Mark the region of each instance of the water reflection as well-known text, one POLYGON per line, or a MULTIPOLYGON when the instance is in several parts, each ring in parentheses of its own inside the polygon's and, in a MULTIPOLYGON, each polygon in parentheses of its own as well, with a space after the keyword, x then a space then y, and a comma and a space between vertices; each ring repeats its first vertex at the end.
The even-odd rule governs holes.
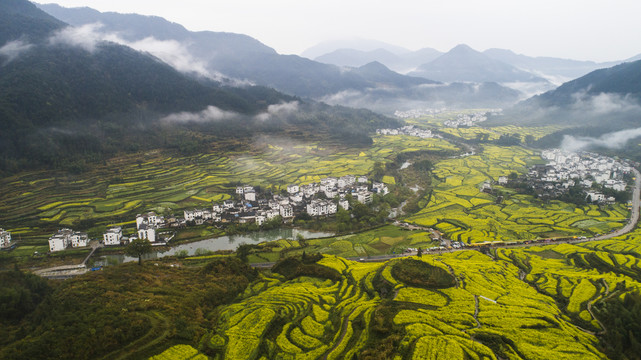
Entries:
MULTIPOLYGON (((206 253, 210 251, 225 250, 235 250, 240 244, 245 243, 252 244, 267 241, 271 241, 281 239, 295 239, 301 236, 306 239, 320 238, 325 237, 332 236, 332 233, 316 232, 311 231, 287 228, 258 232, 240 235, 226 236, 215 238, 174 246, 165 251, 155 250, 150 253, 143 256, 143 260, 155 259, 178 254, 190 256, 206 253)), ((137 258, 132 257, 121 254, 116 255, 106 255, 94 260, 93 266, 102 266, 113 265, 125 262, 137 261, 137 258)))

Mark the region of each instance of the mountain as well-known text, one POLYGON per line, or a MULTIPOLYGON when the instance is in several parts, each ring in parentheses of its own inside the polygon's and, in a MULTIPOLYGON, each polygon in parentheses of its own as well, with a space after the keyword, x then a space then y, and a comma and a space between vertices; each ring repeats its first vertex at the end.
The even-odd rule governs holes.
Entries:
POLYGON ((392 71, 380 62, 374 61, 353 70, 353 73, 360 75, 374 82, 379 86, 388 87, 406 88, 419 85, 428 84, 438 84, 438 82, 422 78, 416 77, 404 76, 392 71))
POLYGON ((98 23, 102 24, 100 33, 117 34, 127 43, 142 50, 153 51, 158 40, 176 47, 178 42, 183 48, 175 51, 187 53, 190 61, 183 61, 194 65, 199 64, 210 75, 219 75, 273 88, 286 93, 303 97, 316 98, 351 89, 362 90, 376 85, 372 80, 333 65, 325 64, 295 55, 281 55, 258 41, 245 35, 205 31, 199 32, 191 32, 179 25, 160 18, 131 14, 103 13, 85 8, 63 8, 57 5, 39 5, 42 9, 62 20, 76 26, 98 23))
MULTIPOLYGON (((540 140, 540 146, 544 147, 559 146, 565 135, 598 138, 605 134, 637 128, 641 127, 641 60, 594 71, 582 77, 565 83, 556 89, 528 99, 504 111, 504 115, 490 120, 489 124, 555 125, 567 128, 540 140)), ((599 142, 601 144, 612 143, 612 146, 620 146, 612 139, 599 142)), ((640 159, 638 153, 625 155, 631 158, 640 159)))
POLYGON ((399 55, 411 52, 407 49, 380 41, 368 39, 344 39, 340 40, 326 41, 318 44, 307 49, 301 53, 301 56, 311 59, 315 59, 320 56, 342 49, 349 49, 361 52, 368 52, 380 49, 396 55, 399 55))
POLYGON ((391 69, 398 72, 403 73, 413 70, 422 64, 429 62, 443 54, 435 49, 427 48, 412 52, 405 52, 400 54, 396 54, 384 49, 377 49, 369 51, 362 51, 354 49, 339 49, 315 58, 314 60, 324 63, 342 66, 347 66, 358 67, 374 61, 379 62, 391 69))
POLYGON ((625 97, 632 101, 636 101, 641 100, 641 61, 625 63, 613 67, 597 70, 577 79, 565 83, 556 89, 537 96, 527 102, 534 102, 539 106, 549 107, 553 106, 564 107, 568 107, 574 105, 578 100, 582 100, 606 94, 625 97))
POLYGON ((445 54, 430 62, 422 65, 415 71, 408 74, 414 76, 419 76, 439 81, 448 82, 464 81, 469 82, 497 82, 501 83, 512 82, 546 82, 546 80, 525 71, 520 70, 503 62, 493 59, 473 49, 466 45, 458 45, 445 54))
POLYGON ((384 64, 396 63, 400 60, 399 56, 387 50, 381 49, 377 49, 369 51, 364 51, 352 49, 339 49, 332 52, 314 58, 315 61, 328 64, 333 64, 339 66, 359 67, 375 61, 384 64))
POLYGON ((308 103, 268 88, 255 86, 229 87, 207 78, 196 78, 180 72, 157 58, 129 47, 84 36, 83 29, 72 28, 52 18, 26 1, 11 0, 15 6, 0 14, 0 29, 12 29, 8 42, 0 45, 0 132, 0 170, 14 170, 45 165, 75 168, 120 152, 133 152, 153 148, 175 149, 184 153, 192 153, 232 139, 246 139, 260 133, 286 133, 336 139, 349 138, 350 144, 356 144, 359 138, 367 142, 367 133, 384 124, 398 125, 397 121, 369 112, 308 103), (41 29, 52 29, 48 34, 41 29))
POLYGON ((21 0, 3 0, 0 4, 0 44, 4 44, 10 41, 18 40, 21 38, 26 41, 32 41, 41 40, 52 31, 61 27, 64 23, 40 10, 33 4, 29 2, 21 0), (31 21, 37 18, 37 22, 31 21))
POLYGON ((492 48, 483 52, 483 54, 491 58, 513 66, 520 69, 545 77, 553 81, 559 79, 566 81, 577 78, 597 69, 613 65, 615 64, 601 64, 591 61, 581 61, 548 57, 533 57, 517 54, 510 50, 492 48))

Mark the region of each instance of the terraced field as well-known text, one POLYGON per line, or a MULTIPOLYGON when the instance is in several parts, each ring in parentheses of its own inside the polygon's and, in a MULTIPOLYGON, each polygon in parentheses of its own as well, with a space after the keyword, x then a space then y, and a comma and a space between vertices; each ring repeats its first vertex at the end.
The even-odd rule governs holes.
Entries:
POLYGON ((389 225, 355 234, 326 238, 305 240, 303 244, 296 240, 287 240, 283 239, 259 244, 261 248, 257 254, 251 254, 248 261, 257 263, 264 262, 273 262, 285 257, 302 255, 303 251, 311 254, 315 252, 343 257, 365 257, 404 252, 405 249, 422 247, 423 249, 439 244, 432 242, 428 232, 422 231, 411 231, 402 229, 398 227, 389 225))
POLYGON ((486 146, 483 152, 477 155, 441 161, 435 165, 434 175, 438 181, 434 183, 434 189, 427 206, 407 220, 420 225, 433 227, 443 232, 450 238, 468 243, 475 243, 489 241, 508 241, 565 236, 590 235, 598 233, 605 233, 624 225, 629 215, 627 208, 623 205, 617 205, 601 208, 595 205, 578 208, 574 205, 557 201, 543 202, 535 200, 532 196, 514 194, 508 189, 493 185, 505 197, 501 202, 497 201, 497 196, 480 191, 480 186, 486 182, 496 183, 499 176, 507 176, 512 172, 523 173, 530 164, 541 160, 535 152, 518 147, 506 147, 486 146))
POLYGON ((298 145, 286 144, 281 141, 266 139, 250 152, 235 153, 226 155, 207 154, 186 158, 168 157, 158 152, 153 152, 114 159, 87 174, 79 176, 66 176, 40 172, 25 173, 0 180, 0 224, 9 229, 24 227, 27 233, 37 230, 28 228, 25 223, 33 228, 45 226, 73 226, 84 220, 106 224, 129 224, 136 212, 152 209, 161 212, 197 206, 207 206, 213 201, 221 201, 229 198, 236 183, 246 183, 265 188, 280 189, 291 183, 311 183, 327 176, 340 176, 348 174, 369 174, 375 161, 385 161, 396 153, 421 149, 429 149, 438 152, 457 151, 456 147, 441 139, 425 139, 403 136, 382 137, 375 137, 373 146, 364 150, 324 148, 318 144, 298 145))
POLYGON ((521 141, 525 142, 528 135, 532 136, 535 141, 545 136, 563 129, 563 127, 559 126, 531 127, 522 127, 511 125, 507 126, 489 127, 474 127, 448 128, 444 127, 439 129, 440 131, 468 140, 477 139, 479 135, 487 135, 487 140, 491 141, 498 140, 501 135, 511 135, 515 134, 519 135, 521 141))
POLYGON ((426 256, 417 259, 453 275, 457 285, 446 288, 423 288, 410 286, 395 278, 392 270, 401 260, 394 260, 383 263, 358 263, 327 255, 318 263, 341 274, 341 281, 301 276, 289 281, 277 274, 265 274, 248 288, 240 301, 224 308, 212 333, 205 337, 203 352, 226 359, 264 359, 268 358, 317 359, 344 359, 371 353, 388 336, 400 336, 391 359, 487 359, 508 358, 549 359, 553 358, 576 359, 601 359, 606 357, 598 350, 596 337, 573 326, 557 307, 552 296, 542 293, 520 280, 520 270, 511 260, 495 261, 479 252, 465 251, 436 257, 426 256))

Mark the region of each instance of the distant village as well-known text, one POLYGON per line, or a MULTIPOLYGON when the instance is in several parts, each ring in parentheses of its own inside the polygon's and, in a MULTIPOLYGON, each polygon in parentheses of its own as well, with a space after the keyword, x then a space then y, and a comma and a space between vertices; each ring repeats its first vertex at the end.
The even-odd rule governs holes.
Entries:
POLYGON ((407 125, 409 126, 404 126, 400 128, 394 129, 377 129, 376 133, 380 135, 405 135, 417 137, 422 138, 429 138, 440 137, 440 135, 433 134, 431 130, 419 129, 412 125, 407 125))
POLYGON ((395 111, 394 116, 404 119, 411 118, 417 118, 428 115, 433 115, 438 114, 444 112, 448 110, 447 108, 429 108, 427 109, 413 109, 404 111, 398 110, 395 111))
POLYGON ((455 128, 462 127, 469 127, 477 125, 479 123, 487 120, 487 114, 497 114, 501 112, 501 109, 492 109, 492 110, 470 114, 461 114, 457 115, 456 119, 446 120, 443 124, 447 127, 455 128))
MULTIPOLYGON (((304 185, 292 184, 287 186, 287 191, 282 194, 272 194, 269 198, 264 194, 259 193, 252 185, 237 186, 235 193, 237 200, 226 200, 221 203, 214 203, 211 208, 184 210, 183 217, 173 217, 166 218, 152 212, 136 215, 136 234, 125 238, 122 227, 112 227, 103 234, 102 244, 106 246, 124 245, 136 239, 147 239, 154 245, 164 245, 168 239, 160 239, 155 232, 159 229, 195 225, 221 223, 256 224, 261 225, 280 216, 280 222, 292 222, 295 216, 305 213, 312 217, 328 216, 336 213, 339 207, 348 210, 350 205, 346 195, 351 195, 354 200, 364 204, 370 203, 374 194, 384 195, 390 192, 386 184, 378 182, 370 182, 366 176, 347 175, 342 177, 329 177, 321 179, 320 183, 313 183, 304 185)), ((49 239, 49 247, 51 252, 64 250, 68 248, 83 247, 88 245, 87 233, 76 232, 70 229, 61 229, 49 239)))
MULTIPOLYGON (((593 189, 593 185, 599 185, 604 188, 616 191, 625 191, 628 186, 623 176, 632 172, 632 168, 627 162, 621 162, 605 156, 587 152, 574 153, 556 149, 542 151, 541 157, 549 162, 544 165, 536 165, 531 168, 525 179, 528 185, 535 190, 539 197, 556 198, 568 192, 570 188, 579 185, 584 189, 584 195, 587 202, 600 203, 614 203, 616 198, 608 196, 597 190, 593 189)), ((505 177, 499 180, 499 184, 508 181, 505 177)))

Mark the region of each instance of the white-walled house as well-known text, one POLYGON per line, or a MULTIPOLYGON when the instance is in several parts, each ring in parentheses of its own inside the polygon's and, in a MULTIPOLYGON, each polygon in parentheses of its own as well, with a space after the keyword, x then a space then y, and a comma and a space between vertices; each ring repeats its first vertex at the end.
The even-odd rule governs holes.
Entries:
POLYGON ((245 191, 244 194, 244 199, 247 201, 256 201, 256 192, 252 189, 253 190, 245 191))
POLYGON ((67 248, 67 243, 65 237, 62 235, 56 234, 49 238, 49 248, 51 252, 61 251, 67 248))
POLYGON ((86 233, 78 232, 74 232, 72 229, 64 228, 59 230, 56 234, 49 238, 49 247, 51 252, 61 251, 71 246, 76 247, 82 247, 87 246, 88 238, 86 233))
POLYGON ((141 239, 146 239, 151 242, 155 242, 156 238, 155 229, 152 227, 142 227, 142 228, 138 230, 138 238, 141 239))
POLYGON ((340 199, 338 203, 339 206, 346 210, 349 210, 349 204, 348 200, 344 199, 340 199))
POLYGON ((292 184, 287 186, 287 192, 290 194, 298 193, 300 190, 300 189, 299 185, 295 184, 292 184))
POLYGON ((122 228, 120 227, 115 227, 108 229, 103 235, 103 244, 106 246, 120 245, 122 238, 122 228))
POLYGON ((158 216, 154 211, 143 214, 138 214, 136 217, 136 221, 137 229, 138 229, 143 225, 154 226, 158 226, 162 224, 164 220, 163 216, 158 216))
POLYGON ((287 204, 286 205, 282 205, 280 208, 280 215, 284 218, 289 218, 294 216, 293 208, 291 205, 287 204))
POLYGON ((85 233, 75 232, 70 236, 71 246, 74 247, 86 247, 88 243, 88 235, 85 233))
POLYGON ((357 201, 361 202, 359 203, 367 204, 371 202, 372 200, 372 193, 368 191, 361 191, 357 193, 356 194, 357 201))
MULTIPOLYGON (((195 212, 190 210, 184 210, 183 214, 186 221, 194 221, 195 219, 195 212)), ((141 227, 137 228, 140 229, 140 228, 141 227)))
POLYGON ((0 248, 7 248, 11 246, 11 233, 8 231, 3 230, 5 229, 0 228, 0 248))

